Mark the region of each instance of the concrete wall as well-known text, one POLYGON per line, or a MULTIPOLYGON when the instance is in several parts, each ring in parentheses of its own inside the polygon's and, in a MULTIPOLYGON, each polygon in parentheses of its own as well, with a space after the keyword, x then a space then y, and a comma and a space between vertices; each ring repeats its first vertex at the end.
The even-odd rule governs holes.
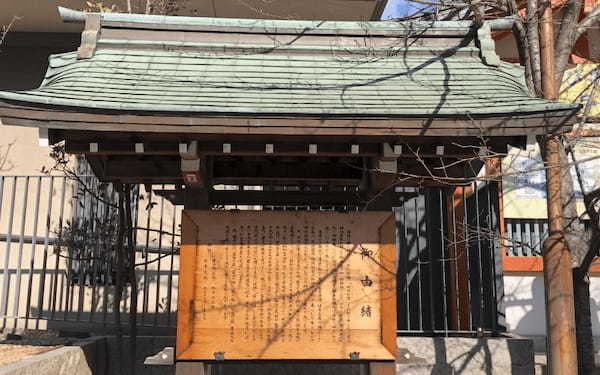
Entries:
MULTIPOLYGON (((525 336, 545 336, 546 332, 545 321, 545 303, 543 277, 541 273, 537 274, 510 274, 504 276, 506 319, 507 328, 509 332, 525 336)), ((591 277, 590 291, 591 295, 590 303, 592 314, 592 319, 593 331, 595 336, 600 336, 600 277, 591 277)))
MULTIPOLYGON (((7 35, 5 44, 0 50, 0 90, 23 90, 37 87, 41 82, 47 68, 48 55, 70 49, 75 46, 42 46, 30 47, 24 46, 29 41, 23 40, 13 40, 11 35, 7 35)), ((7 126, 2 124, 0 119, 0 174, 6 175, 11 174, 39 174, 42 167, 50 167, 54 164, 49 155, 50 147, 39 147, 38 140, 38 132, 37 128, 7 126)))

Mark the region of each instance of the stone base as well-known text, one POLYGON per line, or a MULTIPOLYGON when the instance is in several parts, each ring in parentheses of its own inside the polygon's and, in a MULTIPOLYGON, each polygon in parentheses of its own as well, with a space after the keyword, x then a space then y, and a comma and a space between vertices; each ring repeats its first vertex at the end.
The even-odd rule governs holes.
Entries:
POLYGON ((534 373, 534 357, 533 342, 527 339, 505 338, 435 338, 413 337, 398 337, 397 374, 419 375, 424 374, 507 374, 522 375, 534 373))
MULTIPOLYGON (((415 375, 448 374, 500 374, 529 375, 535 373, 533 344, 531 340, 508 338, 443 338, 399 337, 397 362, 395 368, 397 374, 415 375)), ((118 347, 113 336, 88 339, 76 346, 62 348, 33 358, 26 366, 22 363, 1 369, 0 375, 40 374, 65 375, 69 374, 94 375, 125 375, 127 367, 116 362, 118 347)), ((368 367, 352 364, 313 363, 295 364, 274 363, 220 364, 208 371, 198 363, 178 363, 177 373, 191 374, 196 375, 209 373, 223 375, 327 375, 331 374, 356 375, 364 375, 369 372, 368 367)), ((137 352, 138 374, 151 375, 172 375, 176 373, 176 366, 146 366, 142 363, 146 357, 174 344, 174 337, 138 337, 137 352)), ((383 366, 378 372, 371 368, 371 375, 387 375, 394 372, 393 362, 391 366, 383 366)), ((128 360, 128 353, 123 353, 123 361, 128 360)))

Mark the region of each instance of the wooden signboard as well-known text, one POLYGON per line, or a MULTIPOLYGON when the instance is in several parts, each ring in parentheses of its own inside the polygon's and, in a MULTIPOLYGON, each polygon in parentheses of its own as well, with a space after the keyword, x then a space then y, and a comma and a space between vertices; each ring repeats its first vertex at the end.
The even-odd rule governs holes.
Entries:
POLYGON ((268 211, 187 211, 183 212, 180 262, 176 360, 340 360, 351 359, 372 360, 394 360, 396 344, 395 226, 393 215, 388 212, 355 212, 351 213, 268 211))

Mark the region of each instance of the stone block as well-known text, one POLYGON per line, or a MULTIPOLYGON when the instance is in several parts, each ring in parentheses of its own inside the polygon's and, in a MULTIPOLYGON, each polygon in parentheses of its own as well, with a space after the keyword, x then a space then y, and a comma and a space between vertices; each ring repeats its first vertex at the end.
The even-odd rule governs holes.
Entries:
POLYGON ((398 337, 398 351, 397 359, 398 367, 398 374, 419 374, 423 373, 436 374, 530 374, 534 374, 534 357, 533 344, 530 340, 510 338, 452 338, 398 337))
POLYGON ((75 375, 94 375, 93 369, 90 367, 84 351, 81 346, 75 346, 71 347, 64 347, 41 354, 37 355, 0 367, 0 375, 75 375))

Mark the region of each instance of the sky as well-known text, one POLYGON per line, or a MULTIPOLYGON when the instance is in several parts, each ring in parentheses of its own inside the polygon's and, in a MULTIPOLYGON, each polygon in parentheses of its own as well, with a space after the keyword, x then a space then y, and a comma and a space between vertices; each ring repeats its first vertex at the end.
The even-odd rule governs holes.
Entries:
POLYGON ((388 3, 382 15, 382 19, 396 18, 403 17, 409 15, 421 8, 425 6, 418 3, 411 2, 407 0, 388 0, 388 3))

